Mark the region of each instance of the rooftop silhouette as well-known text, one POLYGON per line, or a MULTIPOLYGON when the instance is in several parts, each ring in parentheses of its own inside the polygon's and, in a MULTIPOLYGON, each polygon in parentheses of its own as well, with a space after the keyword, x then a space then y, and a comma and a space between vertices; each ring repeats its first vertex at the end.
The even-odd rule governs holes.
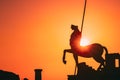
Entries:
MULTIPOLYGON (((20 80, 19 75, 15 74, 16 73, 6 71, 0 70, 0 80, 20 80)), ((43 69, 37 69, 33 70, 35 71, 35 80, 42 80, 42 72, 41 74, 42 70, 43 69)), ((30 80, 28 78, 24 78, 23 80, 30 80)))
POLYGON ((78 70, 76 75, 68 75, 68 80, 120 80, 120 54, 116 53, 112 53, 110 54, 106 54, 105 59, 105 65, 106 63, 105 67, 101 67, 101 69, 96 70, 91 67, 87 65, 86 64, 85 62, 81 63, 78 64, 78 70), (115 62, 117 58, 118 62, 115 62))
POLYGON ((19 75, 15 74, 16 73, 6 71, 0 70, 0 80, 20 80, 19 75))

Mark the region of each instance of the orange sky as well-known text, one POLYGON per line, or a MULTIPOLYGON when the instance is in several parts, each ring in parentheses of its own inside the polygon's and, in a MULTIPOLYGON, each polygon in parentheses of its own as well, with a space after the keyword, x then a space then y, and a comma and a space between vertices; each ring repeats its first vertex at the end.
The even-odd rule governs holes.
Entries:
MULTIPOLYGON (((0 55, 0 69, 10 71, 12 71, 20 75, 21 79, 21 80, 25 77, 29 78, 29 80, 34 80, 34 69, 37 68, 42 68, 43 70, 42 74, 43 78, 43 80, 67 80, 67 75, 69 74, 73 74, 75 65, 72 55, 73 54, 67 54, 66 60, 68 61, 66 66, 62 62, 63 49, 70 48, 69 43, 70 34, 72 33, 72 29, 71 31, 70 26, 72 24, 78 25, 80 30, 80 27, 81 23, 84 1, 85 0, 0 0, 0 55)), ((85 37, 89 39, 91 44, 96 42, 100 43, 108 48, 109 52, 120 52, 120 47, 119 49, 120 41, 119 36, 120 28, 119 30, 120 24, 120 0, 88 0, 87 4, 86 13, 83 31, 83 37, 85 37)), ((94 67, 92 68, 96 68, 99 64, 92 59, 93 58, 88 59, 80 57, 78 62, 82 62, 86 61, 88 65, 94 67)))

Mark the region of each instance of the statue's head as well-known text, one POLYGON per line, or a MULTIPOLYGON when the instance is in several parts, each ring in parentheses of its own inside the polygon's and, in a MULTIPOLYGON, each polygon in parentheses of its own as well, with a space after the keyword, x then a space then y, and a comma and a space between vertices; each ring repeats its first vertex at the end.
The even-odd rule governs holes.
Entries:
POLYGON ((77 30, 78 28, 78 26, 72 24, 71 27, 72 30, 77 30))

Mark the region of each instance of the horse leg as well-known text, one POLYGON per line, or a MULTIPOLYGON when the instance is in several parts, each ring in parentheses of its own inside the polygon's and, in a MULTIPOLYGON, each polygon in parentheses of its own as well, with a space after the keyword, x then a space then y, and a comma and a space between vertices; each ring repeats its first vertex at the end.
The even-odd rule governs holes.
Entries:
POLYGON ((66 64, 65 55, 66 57, 66 52, 73 53, 73 56, 76 64, 75 69, 74 76, 76 73, 76 69, 78 66, 78 55, 74 54, 72 50, 70 49, 65 49, 63 53, 63 63, 66 64))
POLYGON ((74 59, 77 66, 78 66, 78 55, 74 54, 73 55, 74 59))
POLYGON ((76 75, 76 71, 78 67, 78 55, 77 55, 73 53, 73 56, 76 64, 75 69, 74 75, 76 75))
POLYGON ((96 56, 92 57, 99 63, 100 63, 100 67, 99 65, 98 70, 100 70, 102 66, 105 67, 104 63, 105 61, 102 56, 96 56))
POLYGON ((63 63, 66 64, 65 55, 66 57, 66 52, 72 53, 72 50, 70 49, 65 49, 63 53, 63 63))

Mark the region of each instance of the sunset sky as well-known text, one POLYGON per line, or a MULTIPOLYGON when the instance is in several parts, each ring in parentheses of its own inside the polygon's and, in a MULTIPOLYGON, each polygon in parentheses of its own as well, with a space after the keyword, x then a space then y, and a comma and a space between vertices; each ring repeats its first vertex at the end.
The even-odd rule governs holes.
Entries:
MULTIPOLYGON (((62 61, 63 51, 65 49, 70 48, 69 43, 69 39, 72 32, 71 28, 70 30, 70 25, 73 24, 78 25, 80 30, 80 28, 82 17, 84 2, 84 0, 0 0, 0 69, 2 70, 11 71, 19 75, 21 79, 21 80, 25 77, 26 77, 30 80, 34 80, 34 69, 38 68, 43 69, 42 76, 42 80, 67 80, 67 75, 72 74, 74 74, 75 63, 72 54, 67 53, 66 57, 67 63, 65 66, 62 61)), ((120 33, 120 0, 87 0, 87 3, 85 19, 82 38, 83 37, 84 37, 88 39, 90 43, 99 43, 107 47, 109 52, 109 53, 120 52, 120 37, 119 39, 120 33)), ((99 64, 91 58, 85 58, 79 57, 79 62, 85 62, 88 64, 87 65, 91 66, 96 69, 97 68, 99 64)))

